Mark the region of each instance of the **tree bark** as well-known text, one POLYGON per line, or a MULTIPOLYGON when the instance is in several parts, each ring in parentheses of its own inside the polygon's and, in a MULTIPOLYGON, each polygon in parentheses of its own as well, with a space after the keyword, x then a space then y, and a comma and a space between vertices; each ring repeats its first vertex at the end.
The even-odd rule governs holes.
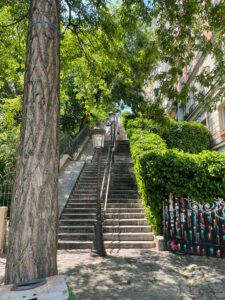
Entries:
POLYGON ((5 284, 16 283, 57 274, 57 235, 58 205, 57 192, 59 159, 58 142, 59 102, 59 0, 32 0, 31 2, 27 43, 27 52, 22 124, 21 129, 21 140, 18 156, 16 174, 11 209, 9 243, 7 254, 5 284))

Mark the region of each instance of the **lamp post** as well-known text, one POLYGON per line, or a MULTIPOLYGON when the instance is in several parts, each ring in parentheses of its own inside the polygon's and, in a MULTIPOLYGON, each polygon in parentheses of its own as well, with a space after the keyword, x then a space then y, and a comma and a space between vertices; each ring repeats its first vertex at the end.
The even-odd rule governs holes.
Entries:
POLYGON ((113 117, 113 120, 111 120, 111 148, 113 145, 113 140, 115 136, 115 113, 112 111, 111 111, 107 114, 111 117, 113 117))
POLYGON ((93 144, 93 146, 97 151, 97 191, 96 212, 96 222, 94 228, 94 237, 92 250, 92 254, 95 255, 101 256, 103 257, 107 255, 105 249, 104 244, 103 233, 103 229, 102 225, 103 221, 101 208, 100 189, 100 166, 101 150, 104 146, 104 142, 105 130, 99 127, 96 127, 91 130, 91 136, 93 144))

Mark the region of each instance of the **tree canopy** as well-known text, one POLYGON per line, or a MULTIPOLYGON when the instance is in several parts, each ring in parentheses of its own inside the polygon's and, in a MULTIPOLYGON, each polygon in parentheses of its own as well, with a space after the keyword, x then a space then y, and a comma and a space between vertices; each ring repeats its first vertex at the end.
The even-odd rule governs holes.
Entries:
POLYGON ((120 0, 116 3, 105 0, 62 0, 59 11, 59 0, 48 1, 42 0, 23 1, 7 0, 0 4, 0 175, 14 172, 16 152, 21 124, 21 139, 16 171, 12 204, 8 253, 5 282, 10 283, 57 274, 57 233, 56 226, 58 218, 57 203, 58 167, 59 163, 58 136, 59 110, 61 116, 60 129, 74 136, 87 121, 91 124, 107 119, 107 112, 116 108, 121 101, 132 108, 133 112, 143 111, 148 118, 154 113, 162 119, 162 108, 160 104, 163 100, 185 103, 191 90, 196 100, 209 109, 224 96, 224 1, 174 0, 120 0), (200 74, 196 73, 196 81, 203 87, 216 92, 213 99, 206 98, 201 89, 193 89, 188 80, 182 82, 183 72, 199 55, 203 59, 209 56, 214 60, 213 68, 204 67, 200 74), (146 86, 156 84, 154 102, 149 101, 146 86), (40 233, 43 237, 40 242, 40 233), (59 85, 61 89, 59 96, 59 85))
POLYGON ((216 84, 219 88, 217 95, 207 101, 200 90, 192 90, 196 100, 209 109, 217 102, 224 98, 224 44, 225 30, 224 26, 225 22, 225 6, 224 1, 213 1, 209 0, 203 1, 194 0, 186 1, 163 1, 159 0, 155 2, 156 30, 156 34, 160 51, 160 61, 167 63, 169 66, 168 70, 158 76, 161 84, 159 89, 162 94, 167 96, 169 99, 184 103, 187 99, 187 94, 190 90, 188 82, 183 84, 181 88, 177 92, 176 85, 183 72, 185 66, 189 66, 193 60, 195 60, 197 53, 205 57, 210 54, 214 60, 214 65, 211 69, 206 67, 196 79, 203 87, 213 89, 216 84))
MULTIPOLYGON (((211 55, 215 61, 213 69, 205 68, 196 79, 201 85, 213 90, 217 85, 218 89, 216 96, 206 99, 200 90, 192 90, 197 100, 203 105, 209 109, 224 97, 224 42, 225 6, 223 1, 173 0, 169 1, 157 0, 152 1, 136 0, 123 0, 116 2, 87 0, 89 1, 62 0, 61 5, 61 117, 61 130, 66 131, 73 135, 87 122, 93 123, 96 119, 104 120, 107 116, 107 111, 112 110, 114 106, 122 100, 135 111, 145 110, 145 100, 146 94, 144 86, 159 81, 158 87, 155 91, 155 100, 160 101, 166 98, 170 101, 186 103, 188 93, 192 87, 185 81, 178 90, 177 86, 185 67, 189 65, 199 52, 204 56, 211 55), (164 64, 168 66, 164 72, 156 72, 157 68, 164 64)), ((14 130, 14 135, 18 136, 19 127, 18 116, 22 101, 25 65, 26 37, 28 25, 29 0, 20 1, 8 0, 0 4, 0 106, 1 122, 5 123, 8 115, 7 106, 10 112, 13 105, 18 103, 10 131, 5 129, 5 125, 1 126, 0 133, 1 145, 5 144, 14 130), (12 101, 12 105, 6 106, 7 101, 12 101)))

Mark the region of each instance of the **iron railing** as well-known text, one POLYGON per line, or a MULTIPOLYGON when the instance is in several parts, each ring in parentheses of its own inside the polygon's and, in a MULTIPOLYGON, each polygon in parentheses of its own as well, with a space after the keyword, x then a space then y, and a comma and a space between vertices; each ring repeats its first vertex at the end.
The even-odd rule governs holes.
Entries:
POLYGON ((72 138, 69 134, 65 133, 60 133, 59 144, 59 148, 60 156, 64 154, 69 154, 71 157, 77 151, 82 144, 86 137, 88 137, 90 133, 90 129, 88 125, 86 125, 77 135, 76 137, 72 138))
MULTIPOLYGON (((86 137, 89 136, 89 130, 90 132, 89 126, 85 126, 78 134, 75 138, 71 138, 68 134, 61 134, 60 139, 60 155, 64 154, 65 153, 71 155, 75 152, 76 152, 83 142, 86 137)), ((11 174, 6 174, 4 175, 0 174, 0 206, 4 206, 8 207, 8 212, 9 214, 10 202, 11 204, 12 193, 14 178, 15 173, 9 173, 11 174)))
POLYGON ((3 207, 8 207, 8 213, 9 215, 9 210, 12 197, 12 193, 14 178, 14 173, 4 175, 0 174, 0 206, 3 207))
POLYGON ((103 199, 103 195, 105 184, 108 171, 108 169, 111 153, 111 151, 112 149, 110 144, 107 156, 106 165, 104 171, 102 182, 100 194, 100 198, 101 200, 103 199))
POLYGON ((104 213, 106 212, 108 199, 109 191, 110 182, 111 178, 111 175, 112 165, 114 152, 113 154, 113 148, 111 147, 110 159, 109 162, 108 166, 109 166, 107 182, 106 189, 105 199, 104 204, 104 213))
POLYGON ((112 166, 114 159, 114 153, 116 137, 116 131, 117 125, 115 121, 114 119, 114 121, 111 125, 111 131, 110 129, 111 135, 111 140, 110 138, 111 143, 110 144, 108 153, 107 160, 104 172, 102 183, 100 195, 100 199, 102 202, 103 198, 103 193, 105 189, 106 193, 105 191, 104 203, 104 207, 103 209, 104 211, 104 215, 106 212, 108 199, 110 183, 111 178, 112 166))

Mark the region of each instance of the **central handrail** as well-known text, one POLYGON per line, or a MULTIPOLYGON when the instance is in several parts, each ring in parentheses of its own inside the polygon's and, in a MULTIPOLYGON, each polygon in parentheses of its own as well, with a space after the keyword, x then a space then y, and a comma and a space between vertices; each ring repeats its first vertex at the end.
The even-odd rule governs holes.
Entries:
POLYGON ((109 165, 108 177, 106 191, 105 199, 104 208, 104 214, 105 212, 107 207, 108 197, 110 182, 111 177, 111 173, 113 158, 113 147, 109 147, 111 148, 110 164, 109 165))
POLYGON ((114 123, 110 125, 112 126, 113 124, 113 132, 111 126, 111 132, 112 136, 111 140, 111 144, 109 147, 109 149, 107 159, 107 163, 105 169, 104 174, 101 191, 100 198, 102 201, 103 192, 106 179, 106 176, 108 176, 107 181, 105 198, 104 203, 104 213, 105 213, 107 206, 109 190, 110 183, 111 177, 111 173, 113 160, 114 154, 116 135, 116 129, 117 125, 114 119, 114 123))
POLYGON ((105 168, 102 182, 100 194, 100 199, 102 199, 104 187, 105 183, 106 175, 109 163, 110 153, 111 148, 110 146, 108 152, 107 157, 106 167, 105 168))

